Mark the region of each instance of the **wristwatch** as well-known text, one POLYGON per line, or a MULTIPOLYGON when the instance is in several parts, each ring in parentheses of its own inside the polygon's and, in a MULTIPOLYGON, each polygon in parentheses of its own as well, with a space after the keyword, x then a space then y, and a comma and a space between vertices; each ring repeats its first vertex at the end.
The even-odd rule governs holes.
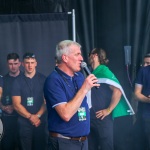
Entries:
POLYGON ((42 116, 39 114, 37 114, 37 117, 40 118, 42 116))

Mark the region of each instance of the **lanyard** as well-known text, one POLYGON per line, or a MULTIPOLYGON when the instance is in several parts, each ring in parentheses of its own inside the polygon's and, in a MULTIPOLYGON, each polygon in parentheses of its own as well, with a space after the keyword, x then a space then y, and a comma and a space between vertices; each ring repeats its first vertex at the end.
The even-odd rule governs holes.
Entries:
POLYGON ((33 80, 31 78, 30 81, 32 81, 29 83, 29 82, 26 76, 24 77, 25 82, 26 82, 27 86, 28 86, 30 93, 30 97, 32 97, 33 96, 33 80), (30 84, 30 83, 32 83, 30 84), (32 85, 31 84, 32 84, 32 85))
POLYGON ((73 78, 72 77, 72 81, 74 88, 69 84, 67 80, 61 73, 57 72, 57 69, 56 71, 63 79, 66 84, 72 92, 74 95, 75 95, 78 90, 77 84, 73 78))
POLYGON ((72 92, 76 94, 77 90, 78 90, 77 85, 73 78, 72 77, 72 81, 74 88, 70 85, 64 76, 62 75, 63 80, 64 80, 67 85, 71 90, 72 92), (75 89, 75 90, 74 91, 74 89, 75 89))

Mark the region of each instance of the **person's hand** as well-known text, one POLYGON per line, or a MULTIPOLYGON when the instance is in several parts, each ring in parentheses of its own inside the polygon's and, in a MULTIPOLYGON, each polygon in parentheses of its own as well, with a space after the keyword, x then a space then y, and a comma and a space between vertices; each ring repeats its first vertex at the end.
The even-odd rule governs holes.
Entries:
POLYGON ((41 124, 41 120, 39 119, 37 115, 32 114, 29 120, 30 120, 31 124, 37 127, 41 124))
POLYGON ((147 98, 150 104, 150 95, 148 95, 147 98))
POLYGON ((96 117, 101 119, 102 120, 111 113, 110 109, 108 108, 106 109, 104 109, 96 112, 96 117))
POLYGON ((93 87, 98 87, 101 85, 97 83, 98 81, 94 74, 90 74, 85 80, 84 82, 85 88, 87 91, 87 92, 93 87))
POLYGON ((11 113, 15 110, 14 109, 12 105, 6 105, 8 106, 3 106, 2 110, 9 114, 13 114, 11 113))

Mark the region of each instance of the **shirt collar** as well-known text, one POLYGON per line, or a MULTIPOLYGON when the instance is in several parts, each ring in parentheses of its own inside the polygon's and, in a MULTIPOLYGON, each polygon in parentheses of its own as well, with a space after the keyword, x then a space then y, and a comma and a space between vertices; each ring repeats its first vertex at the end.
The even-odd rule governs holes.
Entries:
POLYGON ((61 70, 56 66, 55 69, 55 71, 59 73, 61 75, 67 79, 73 80, 71 79, 74 78, 79 75, 78 72, 75 73, 73 77, 72 77, 68 75, 64 72, 61 70))

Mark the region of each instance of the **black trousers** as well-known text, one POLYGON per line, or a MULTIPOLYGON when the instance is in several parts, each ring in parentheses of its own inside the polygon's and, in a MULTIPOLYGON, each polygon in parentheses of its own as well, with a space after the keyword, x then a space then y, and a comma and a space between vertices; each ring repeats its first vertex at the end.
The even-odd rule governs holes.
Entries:
MULTIPOLYGON (((142 118, 142 116, 138 116, 133 126, 133 146, 134 150, 147 150, 148 144, 146 136, 144 129, 144 122, 142 118)), ((149 125, 150 127, 150 124, 148 124, 149 125)))
POLYGON ((112 150, 114 149, 113 142, 113 119, 112 121, 111 117, 107 117, 106 119, 106 116, 103 120, 97 119, 91 119, 90 124, 91 122, 90 129, 90 133, 88 137, 89 149, 90 150, 112 150))
POLYGON ((29 120, 21 117, 18 118, 19 132, 19 137, 21 146, 21 150, 45 150, 47 146, 47 137, 46 122, 41 123, 39 127, 36 127, 31 124, 29 120))
POLYGON ((16 147, 18 147, 17 134, 18 136, 17 120, 17 116, 11 116, 3 114, 2 119, 4 131, 4 134, 1 141, 1 149, 4 150, 15 150, 16 147))
POLYGON ((49 136, 48 145, 48 150, 88 150, 88 140, 86 140, 82 142, 82 141, 71 140, 62 138, 57 138, 49 136))
POLYGON ((150 150, 150 117, 145 117, 147 118, 143 118, 143 122, 144 122, 143 126, 144 126, 143 130, 146 136, 147 148, 147 150, 150 150))

